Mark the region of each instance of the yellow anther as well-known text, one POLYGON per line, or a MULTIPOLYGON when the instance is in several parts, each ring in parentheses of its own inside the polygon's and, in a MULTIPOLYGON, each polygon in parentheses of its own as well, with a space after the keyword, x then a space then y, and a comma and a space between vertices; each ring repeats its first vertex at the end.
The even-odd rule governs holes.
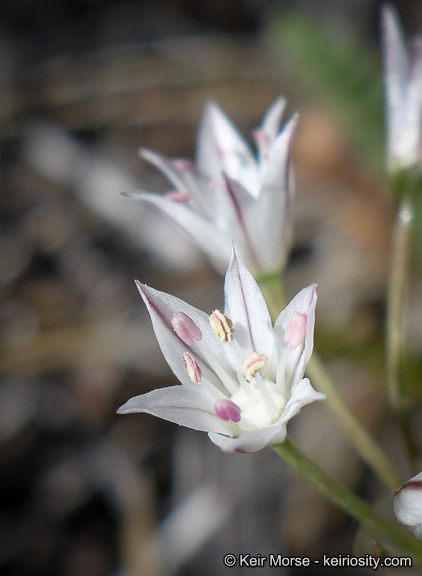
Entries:
POLYGON ((268 357, 264 354, 258 353, 255 352, 248 356, 245 361, 243 367, 246 379, 249 381, 253 379, 256 373, 267 365, 268 361, 268 357))
POLYGON ((214 332, 220 339, 223 343, 229 341, 229 342, 233 341, 233 331, 232 324, 231 320, 227 317, 219 310, 214 310, 210 316, 209 319, 211 327, 214 332))

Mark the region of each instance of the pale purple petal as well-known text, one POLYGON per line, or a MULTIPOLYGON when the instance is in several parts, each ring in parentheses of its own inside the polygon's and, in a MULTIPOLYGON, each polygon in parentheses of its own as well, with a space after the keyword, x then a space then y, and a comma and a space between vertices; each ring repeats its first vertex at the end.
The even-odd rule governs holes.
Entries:
POLYGON ((325 395, 314 390, 308 378, 305 378, 293 384, 290 398, 285 407, 280 422, 286 423, 301 410, 302 407, 315 401, 321 400, 325 399, 325 395))
MULTIPOLYGON (((274 348, 275 344, 270 315, 263 295, 252 275, 240 260, 234 246, 232 256, 225 280, 225 314, 232 320, 235 337, 248 354, 255 352, 267 355, 270 361, 266 368, 270 369, 274 355, 274 348)), ((265 378, 265 372, 264 368, 263 374, 265 378)))
POLYGON ((246 432, 237 438, 233 438, 216 433, 210 431, 209 436, 212 442, 218 446, 221 450, 227 453, 232 453, 237 452, 241 453, 256 452, 269 445, 283 442, 286 436, 286 428, 284 424, 280 422, 276 423, 266 428, 246 432))
POLYGON ((218 270, 222 272, 226 269, 230 257, 232 242, 231 236, 218 229, 215 224, 207 220, 193 210, 188 206, 184 204, 170 200, 158 194, 134 191, 134 192, 125 193, 124 196, 141 202, 151 207, 164 216, 173 223, 192 240, 196 243, 199 247, 210 259, 218 270))
POLYGON ((216 414, 214 409, 215 399, 203 388, 199 385, 192 384, 187 386, 183 385, 178 385, 154 390, 148 393, 134 397, 117 410, 118 414, 125 414, 137 412, 143 412, 196 430, 226 434, 230 434, 233 429, 233 424, 222 421, 216 414))

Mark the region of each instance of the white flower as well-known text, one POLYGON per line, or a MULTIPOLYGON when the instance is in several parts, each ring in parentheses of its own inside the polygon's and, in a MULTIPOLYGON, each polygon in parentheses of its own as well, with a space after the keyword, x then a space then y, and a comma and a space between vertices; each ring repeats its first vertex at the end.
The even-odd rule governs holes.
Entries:
POLYGON ((168 158, 150 150, 142 149, 140 155, 162 171, 174 186, 174 190, 165 196, 141 191, 130 192, 123 195, 144 203, 161 213, 174 223, 204 251, 218 271, 224 272, 230 257, 232 242, 236 243, 241 256, 254 275, 279 271, 283 268, 290 249, 292 222, 292 189, 289 165, 291 142, 297 122, 297 115, 293 116, 279 133, 279 128, 285 105, 284 99, 279 98, 268 110, 259 129, 254 132, 259 154, 257 161, 247 144, 216 103, 210 102, 206 105, 198 135, 196 165, 186 160, 168 158))
POLYGON ((394 495, 394 510, 397 520, 411 529, 417 539, 422 539, 422 472, 417 475, 406 482, 394 495))
POLYGON ((382 13, 383 21, 383 45, 385 69, 385 82, 387 105, 388 151, 388 166, 391 171, 410 167, 422 162, 422 36, 415 37, 408 48, 406 41, 403 35, 397 15, 391 7, 385 6, 382 13))
POLYGON ((225 452, 252 452, 285 439, 287 422, 305 405, 325 397, 313 389, 308 379, 303 376, 312 351, 316 299, 316 284, 303 289, 280 314, 273 328, 265 301, 256 282, 238 257, 234 248, 225 280, 225 313, 215 310, 210 316, 175 297, 138 283, 138 288, 150 314, 154 330, 163 354, 181 384, 156 390, 133 398, 118 410, 119 413, 145 412, 194 429, 208 432, 211 440, 225 452))

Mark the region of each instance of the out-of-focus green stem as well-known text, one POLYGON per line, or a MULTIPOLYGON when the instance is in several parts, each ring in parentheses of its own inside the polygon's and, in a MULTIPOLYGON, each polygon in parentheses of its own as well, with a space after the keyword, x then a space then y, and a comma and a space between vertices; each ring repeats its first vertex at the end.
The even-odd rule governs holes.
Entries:
POLYGON ((403 439, 409 463, 414 474, 420 471, 420 464, 418 460, 418 450, 411 429, 408 409, 404 400, 401 366, 403 351, 403 333, 406 307, 409 266, 410 238, 414 215, 412 199, 410 194, 404 194, 399 202, 395 224, 392 236, 392 244, 389 283, 387 298, 386 347, 386 382, 389 401, 398 423, 403 439))
POLYGON ((281 271, 276 273, 263 275, 256 278, 256 280, 263 294, 270 312, 273 322, 274 322, 281 311, 286 307, 287 303, 284 292, 283 279, 281 271))
POLYGON ((388 489, 394 491, 400 487, 403 481, 400 475, 383 450, 368 431, 358 420, 345 403, 338 391, 334 383, 331 379, 318 355, 314 352, 308 364, 307 370, 307 374, 316 389, 327 396, 327 402, 330 410, 342 427, 349 440, 363 459, 373 470, 388 489))
POLYGON ((279 455, 300 474, 309 481, 327 498, 333 503, 366 527, 368 531, 374 538, 379 546, 390 554, 412 557, 414 565, 422 565, 422 542, 414 538, 409 531, 397 523, 381 516, 350 490, 321 469, 302 452, 288 436, 284 443, 273 446, 274 451, 279 455))
MULTIPOLYGON (((343 429, 349 440, 361 457, 373 470, 388 490, 393 491, 397 490, 403 482, 401 477, 383 450, 367 430, 363 426, 345 403, 328 373, 323 363, 314 350, 307 368, 307 374, 316 390, 326 395, 326 402, 331 412, 343 429)), ((281 274, 257 279, 269 306, 271 314, 274 320, 285 305, 281 274)))

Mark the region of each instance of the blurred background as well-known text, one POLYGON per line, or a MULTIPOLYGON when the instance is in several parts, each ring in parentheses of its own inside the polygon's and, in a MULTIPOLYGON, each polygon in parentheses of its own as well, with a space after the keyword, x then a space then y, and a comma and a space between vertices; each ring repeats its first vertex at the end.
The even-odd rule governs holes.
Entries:
MULTIPOLYGON (((288 469, 269 449, 253 455, 224 455, 203 435, 145 415, 116 416, 115 410, 131 396, 176 383, 160 352, 143 305, 134 286, 133 278, 174 294, 207 311, 222 305, 222 281, 195 247, 158 215, 118 194, 133 189, 168 191, 165 179, 137 156, 141 145, 171 156, 194 158, 197 127, 206 99, 216 99, 252 145, 251 133, 278 94, 288 98, 287 117, 296 110, 301 114, 292 154, 297 182, 294 247, 285 275, 289 296, 312 281, 319 284, 316 344, 346 399, 360 420, 374 433, 407 477, 401 446, 384 399, 382 333, 392 205, 383 173, 384 131, 378 0, 192 0, 128 1, 82 0, 71 2, 5 0, 0 7, 0 509, 0 574, 7 576, 209 576, 224 573, 222 559, 225 553, 278 554, 315 557, 374 551, 363 533, 356 539, 357 526, 288 469)), ((291 436, 324 468, 365 497, 389 510, 390 499, 358 458, 323 403, 306 407, 290 425, 291 436)), ((408 336, 411 354, 408 384, 414 403, 420 402, 420 263, 416 256, 412 278, 408 336)), ((418 0, 395 2, 407 32, 422 30, 422 13, 418 0)), ((304 575, 323 574, 316 567, 303 570, 304 575)), ((232 568, 230 574, 243 574, 246 569, 232 568)), ((300 575, 300 568, 282 573, 300 575)), ((266 566, 259 574, 275 572, 266 566)))

